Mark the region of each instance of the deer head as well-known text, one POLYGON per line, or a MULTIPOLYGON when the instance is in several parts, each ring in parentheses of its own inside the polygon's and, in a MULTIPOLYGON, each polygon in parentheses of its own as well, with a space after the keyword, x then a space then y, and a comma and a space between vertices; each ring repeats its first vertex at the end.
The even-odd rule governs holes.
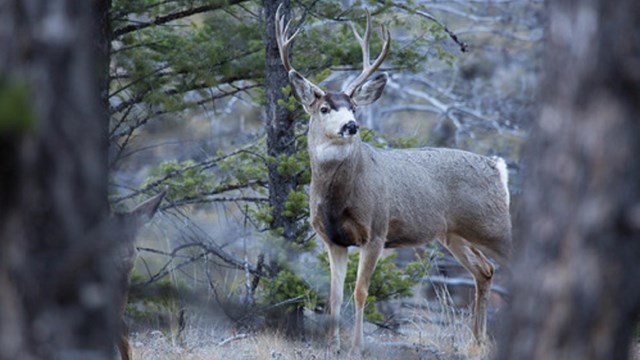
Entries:
POLYGON ((333 159, 345 151, 336 151, 336 146, 349 145, 360 140, 359 135, 359 127, 355 114, 355 108, 373 103, 380 97, 387 81, 387 75, 383 73, 368 79, 380 66, 389 52, 390 44, 390 33, 382 24, 380 35, 383 41, 382 51, 371 65, 369 53, 369 44, 371 33, 371 18, 368 11, 366 15, 367 22, 364 37, 359 35, 354 25, 350 23, 355 36, 362 48, 363 69, 360 75, 350 83, 344 91, 338 92, 326 92, 298 73, 291 65, 289 61, 289 48, 299 29, 291 36, 287 35, 291 21, 286 24, 280 13, 280 6, 276 13, 276 36, 282 62, 288 73, 294 96, 302 104, 304 109, 311 117, 309 128, 309 143, 312 155, 321 160, 333 159), (322 149, 332 149, 328 155, 323 153, 322 149), (313 150, 320 146, 320 151, 313 150))

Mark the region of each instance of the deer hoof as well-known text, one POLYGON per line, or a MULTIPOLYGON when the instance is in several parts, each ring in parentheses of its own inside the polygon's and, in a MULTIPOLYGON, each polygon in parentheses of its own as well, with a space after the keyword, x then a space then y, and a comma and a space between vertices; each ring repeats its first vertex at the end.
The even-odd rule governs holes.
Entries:
POLYGON ((331 340, 329 344, 329 351, 335 354, 339 354, 340 352, 340 339, 336 337, 331 340))
POLYGON ((352 347, 349 352, 348 357, 352 359, 360 359, 362 358, 363 350, 362 348, 358 347, 352 347))

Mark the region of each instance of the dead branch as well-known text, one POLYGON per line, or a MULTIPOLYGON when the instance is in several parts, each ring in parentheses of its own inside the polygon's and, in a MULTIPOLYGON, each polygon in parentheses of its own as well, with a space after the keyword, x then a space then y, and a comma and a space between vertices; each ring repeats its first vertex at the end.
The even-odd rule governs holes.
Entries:
POLYGON ((216 345, 220 347, 223 346, 230 342, 242 339, 249 337, 249 334, 244 333, 242 334, 238 334, 224 340, 216 345))
MULTIPOLYGON (((475 287, 475 281, 469 278, 455 277, 451 277, 436 275, 423 277, 423 280, 430 283, 445 284, 445 285, 458 286, 475 287)), ((507 298, 509 295, 508 291, 503 287, 498 285, 492 284, 491 291, 499 294, 507 298)))
MULTIPOLYGON (((392 2, 392 6, 399 8, 408 12, 414 13, 427 19, 435 23, 443 28, 443 29, 455 43, 459 45, 461 52, 468 52, 468 44, 459 39, 457 35, 452 31, 444 24, 438 20, 435 16, 423 10, 418 10, 410 8, 409 6, 403 3, 392 2)), ((379 2, 384 3, 384 0, 379 2)))

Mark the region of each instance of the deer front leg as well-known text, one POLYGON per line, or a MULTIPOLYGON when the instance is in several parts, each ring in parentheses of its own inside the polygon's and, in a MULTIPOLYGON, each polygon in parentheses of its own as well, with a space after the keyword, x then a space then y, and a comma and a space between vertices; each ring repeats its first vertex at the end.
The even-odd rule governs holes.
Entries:
POLYGON ((363 334, 364 308, 368 294, 369 285, 379 257, 382 251, 383 246, 382 242, 372 241, 361 247, 358 269, 357 278, 355 286, 354 296, 356 312, 355 315, 355 326, 353 342, 350 354, 352 356, 356 356, 361 354, 363 349, 363 334))
POLYGON ((345 277, 347 268, 348 256, 347 248, 335 245, 328 242, 329 261, 331 274, 330 293, 330 312, 328 336, 332 350, 337 351, 340 349, 340 336, 339 331, 341 306, 343 299, 345 277))
POLYGON ((132 360, 132 352, 129 341, 129 331, 128 326, 124 318, 125 310, 127 302, 127 298, 125 294, 125 297, 120 307, 120 317, 121 327, 119 337, 117 341, 117 345, 121 360, 132 360))
POLYGON ((121 358, 121 360, 131 360, 132 358, 132 351, 129 342, 128 334, 128 330, 126 328, 126 324, 121 325, 124 327, 121 334, 120 333, 117 345, 121 358))

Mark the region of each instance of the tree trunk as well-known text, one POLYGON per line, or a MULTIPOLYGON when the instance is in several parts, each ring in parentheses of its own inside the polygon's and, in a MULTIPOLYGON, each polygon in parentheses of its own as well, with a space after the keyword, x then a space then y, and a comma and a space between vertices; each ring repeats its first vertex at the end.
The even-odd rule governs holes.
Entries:
MULTIPOLYGON (((293 113, 286 108, 278 105, 279 100, 286 101, 288 97, 283 94, 282 89, 289 85, 288 75, 281 61, 275 35, 275 24, 274 19, 277 8, 282 2, 282 12, 287 20, 289 16, 289 1, 273 0, 264 0, 265 20, 265 35, 266 57, 265 69, 266 113, 267 147, 269 156, 277 158, 294 154, 297 149, 297 143, 295 138, 293 113)), ((290 242, 295 241, 297 232, 297 224, 294 218, 284 216, 283 213, 288 194, 297 186, 297 175, 280 174, 277 170, 277 162, 269 164, 269 198, 273 217, 272 228, 281 229, 285 239, 290 242)))
MULTIPOLYGON (((278 100, 287 100, 287 96, 283 94, 282 89, 289 85, 288 75, 281 61, 275 35, 275 16, 278 6, 282 4, 281 11, 285 19, 289 18, 290 9, 289 0, 264 0, 266 58, 265 67, 266 117, 267 149, 269 156, 278 159, 283 156, 290 156, 297 151, 297 142, 295 138, 294 114, 286 108, 278 105, 278 100)), ((286 242, 290 244, 296 241, 298 233, 298 225, 295 218, 285 216, 283 213, 289 193, 295 189, 298 184, 296 174, 282 174, 277 171, 277 162, 269 164, 269 201, 272 211, 273 220, 270 228, 280 231, 286 242)), ((299 335, 303 333, 302 307, 288 312, 284 307, 280 312, 276 311, 273 315, 274 319, 279 328, 289 335, 299 335)), ((269 262, 270 271, 274 274, 281 270, 281 264, 277 263, 277 255, 269 262)))
POLYGON ((515 240, 521 244, 513 262, 512 300, 507 311, 506 330, 500 339, 500 359, 626 359, 629 355, 630 342, 640 309, 640 165, 637 158, 640 153, 640 28, 640 1, 622 0, 613 4, 604 0, 549 2, 549 27, 545 59, 546 77, 540 96, 543 104, 525 161, 527 172, 515 240))
POLYGON ((110 272, 112 260, 108 254, 112 248, 105 222, 108 215, 107 188, 107 110, 100 96, 100 74, 105 71, 96 40, 100 38, 98 26, 100 17, 98 1, 46 0, 4 0, 0 6, 0 94, 4 101, 0 100, 0 240, 0 359, 58 358, 99 359, 112 357, 117 321, 114 297, 115 278, 110 272))

